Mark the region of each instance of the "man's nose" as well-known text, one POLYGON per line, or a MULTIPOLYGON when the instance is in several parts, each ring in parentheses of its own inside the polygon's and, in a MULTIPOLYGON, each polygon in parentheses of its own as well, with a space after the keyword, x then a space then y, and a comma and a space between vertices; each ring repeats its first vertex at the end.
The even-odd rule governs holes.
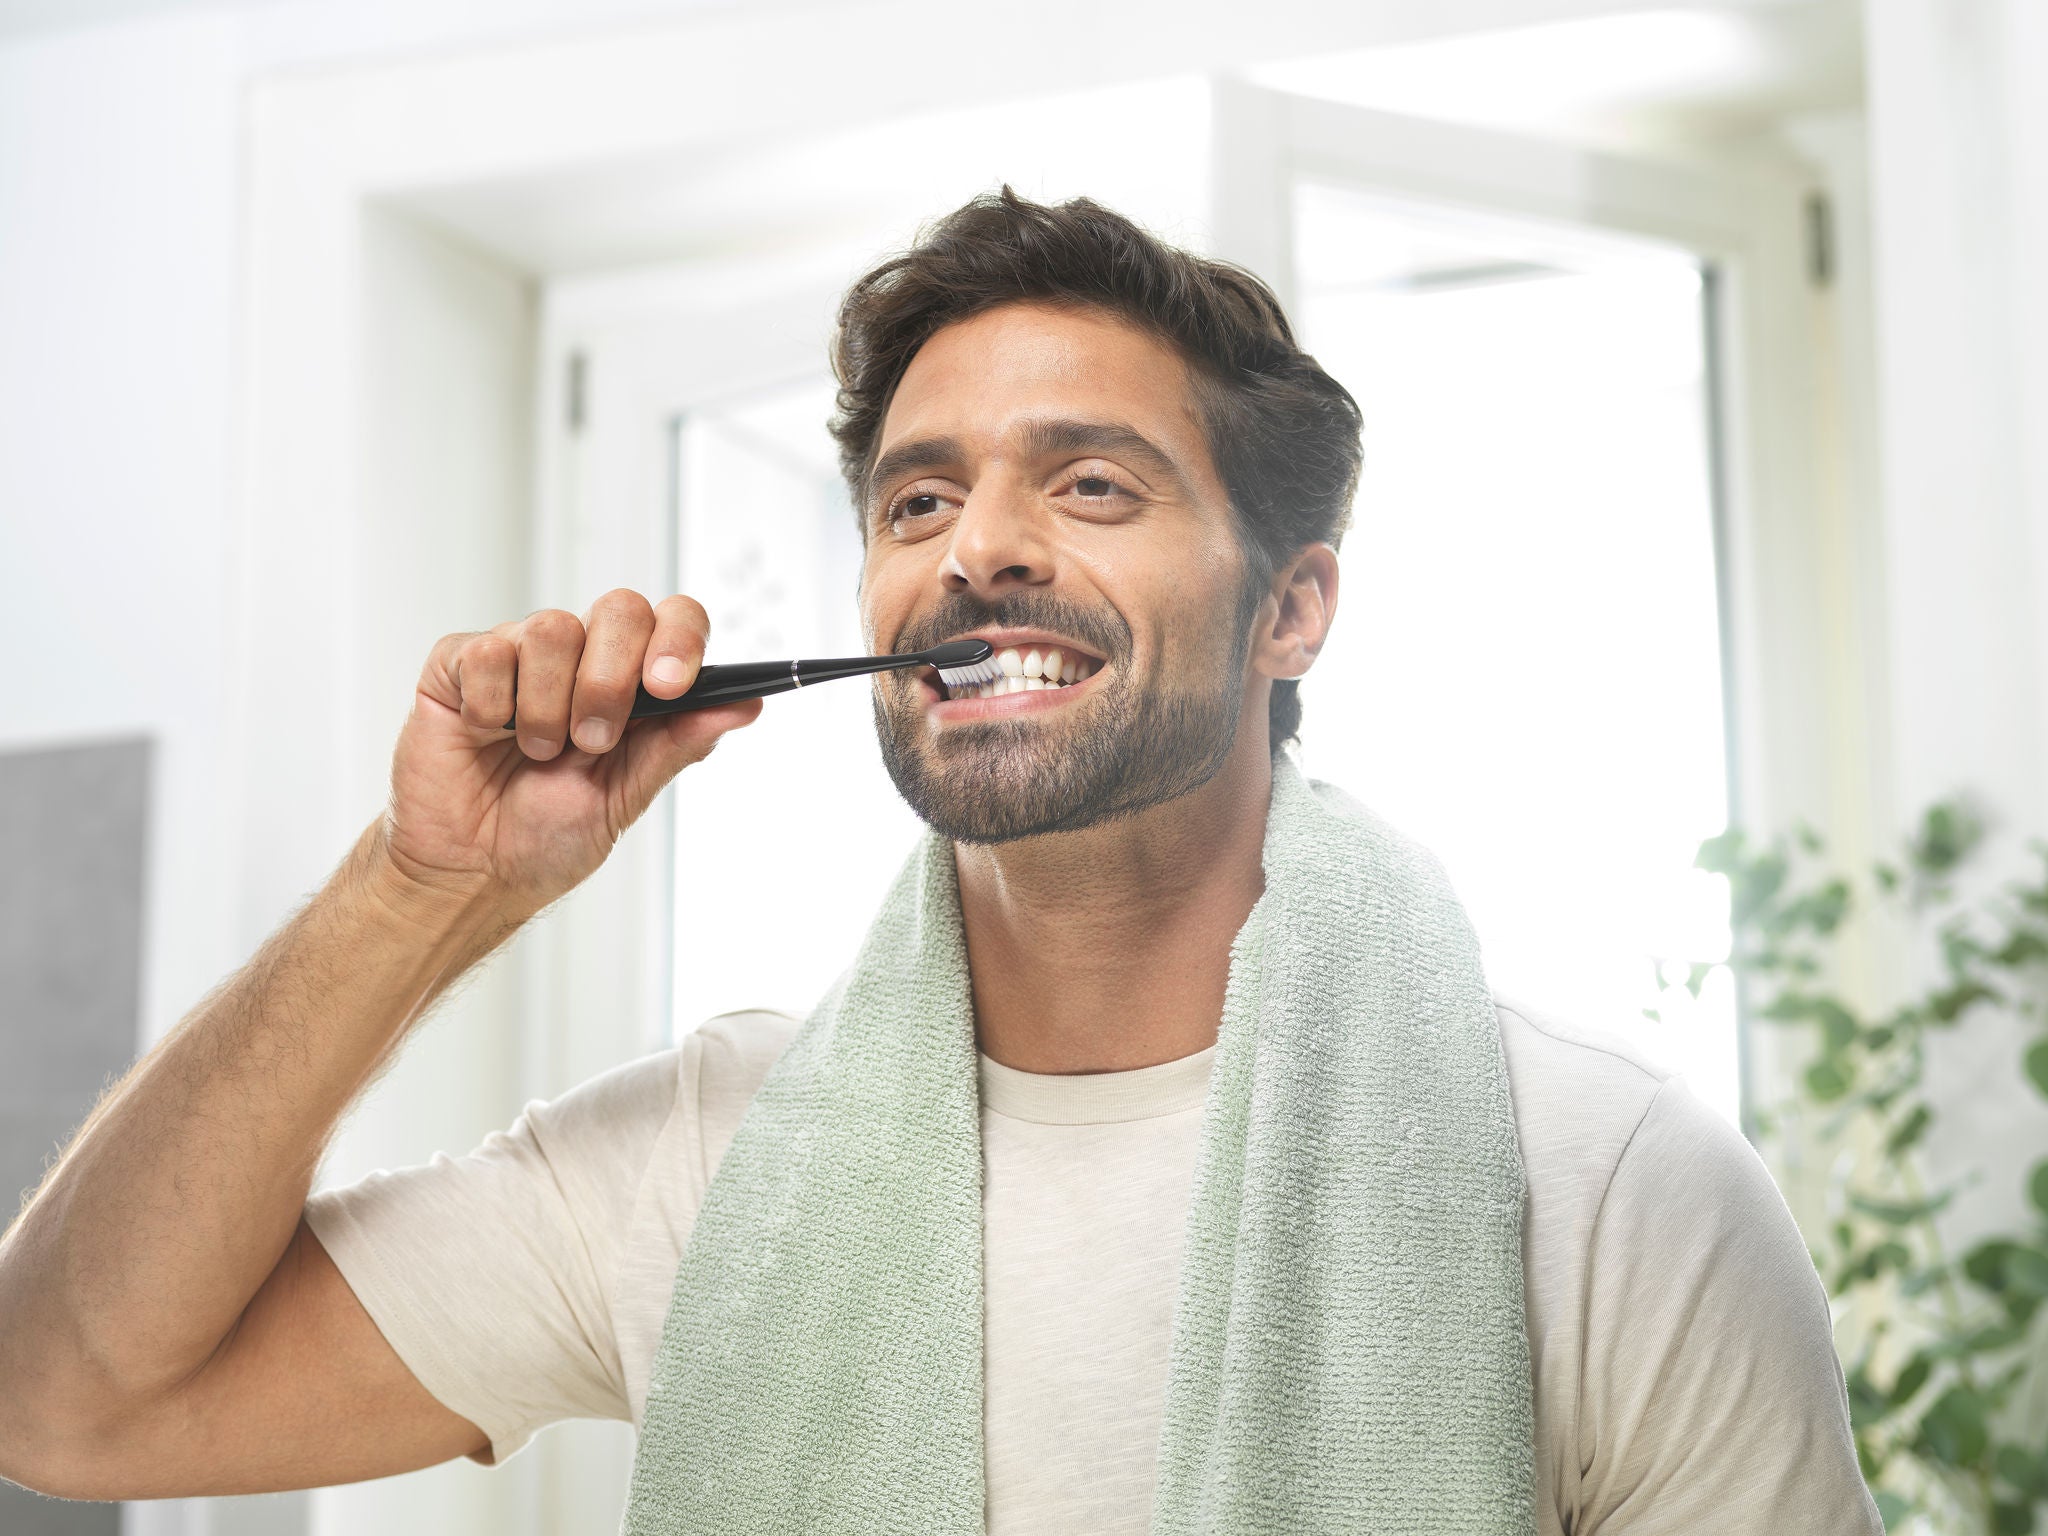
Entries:
POLYGON ((949 592, 970 591, 987 601, 1014 587, 1042 584, 1053 579, 1053 560, 1042 511, 1021 488, 984 480, 965 498, 953 526, 940 578, 949 592))

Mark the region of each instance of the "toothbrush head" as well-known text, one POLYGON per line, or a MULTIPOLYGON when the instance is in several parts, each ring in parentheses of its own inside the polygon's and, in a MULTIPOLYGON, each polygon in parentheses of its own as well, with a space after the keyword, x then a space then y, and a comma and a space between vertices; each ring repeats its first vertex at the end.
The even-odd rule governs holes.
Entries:
POLYGON ((994 659, 994 648, 985 640, 974 639, 947 643, 922 653, 922 660, 936 669, 948 697, 955 690, 991 681, 1002 671, 994 659))

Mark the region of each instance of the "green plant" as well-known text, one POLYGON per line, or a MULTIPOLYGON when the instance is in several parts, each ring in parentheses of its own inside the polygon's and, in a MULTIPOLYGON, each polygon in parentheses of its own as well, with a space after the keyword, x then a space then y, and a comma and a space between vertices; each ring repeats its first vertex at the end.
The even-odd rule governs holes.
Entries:
MULTIPOLYGON (((2048 1039, 2038 992, 2048 969, 2048 842, 2027 845, 2045 864, 2041 883, 2005 886, 2007 896, 1961 910, 1952 880, 1983 838, 1981 821, 1952 800, 1928 810, 1900 866, 1875 865, 1873 894, 1919 931, 1934 927, 1942 959, 1940 984, 1882 1017, 1866 1017, 1821 983, 1824 950, 1841 935, 1856 903, 1848 879, 1825 875, 1795 884, 1794 860, 1780 838, 1763 850, 1736 828, 1702 842, 1695 864, 1730 880, 1732 945, 1726 961, 1690 961, 1680 982, 1695 1000, 1711 971, 1725 964, 1748 992, 1756 1016, 1784 1026, 1811 1026, 1818 1046, 1792 1096, 1756 1111, 1754 1124, 1767 1152, 1781 1136, 1832 1149, 1827 1228, 1813 1259, 1836 1302, 1858 1296, 1867 1340, 1844 1367, 1858 1454, 1889 1531, 1916 1513, 1943 1532, 2030 1533, 2048 1496, 2048 1433, 2029 1445, 1997 1428, 2017 1390, 2039 1385, 2048 1351, 2028 1344, 2030 1330, 2048 1292, 2048 1156, 1993 1175, 2024 1177, 2033 1220, 2026 1230, 1980 1240, 1951 1257, 1935 1220, 1960 1191, 1985 1177, 1979 1168, 1931 1192, 1923 1175, 1923 1144, 1938 1115, 1922 1089, 1930 1039, 1986 1017, 2017 1032, 2023 1075, 2048 1097, 2048 1039)), ((1802 825, 1798 841, 1807 856, 1823 852, 1819 837, 1802 825)))

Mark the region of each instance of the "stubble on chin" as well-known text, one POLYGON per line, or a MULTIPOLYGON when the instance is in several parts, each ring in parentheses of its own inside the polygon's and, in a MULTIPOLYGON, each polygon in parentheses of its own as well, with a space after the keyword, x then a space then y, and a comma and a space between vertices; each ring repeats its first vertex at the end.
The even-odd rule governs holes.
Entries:
POLYGON ((1143 693, 1119 677, 1115 691, 1069 705, 1079 718, 1060 722, 1037 716, 960 724, 933 733, 910 690, 898 690, 892 705, 877 688, 873 702, 878 739, 891 780, 915 812, 939 834, 959 843, 990 844, 1082 829, 1125 817, 1194 791, 1223 767, 1234 741, 1242 697, 1241 661, 1191 693, 1143 693))

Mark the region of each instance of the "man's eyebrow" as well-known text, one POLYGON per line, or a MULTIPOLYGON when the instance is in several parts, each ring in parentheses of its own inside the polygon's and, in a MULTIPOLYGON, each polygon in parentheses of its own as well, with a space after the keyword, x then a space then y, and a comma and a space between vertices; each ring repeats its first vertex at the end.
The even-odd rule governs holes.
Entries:
POLYGON ((1190 488, 1190 477, 1172 455, 1124 422, 1056 419, 1027 422, 1024 431, 1024 452, 1033 457, 1095 453, 1128 460, 1146 467, 1171 483, 1175 489, 1185 492, 1190 488))
POLYGON ((936 436, 917 439, 897 445, 880 455, 866 477, 863 498, 864 510, 871 507, 877 488, 902 476, 956 463, 966 457, 958 439, 936 436))

